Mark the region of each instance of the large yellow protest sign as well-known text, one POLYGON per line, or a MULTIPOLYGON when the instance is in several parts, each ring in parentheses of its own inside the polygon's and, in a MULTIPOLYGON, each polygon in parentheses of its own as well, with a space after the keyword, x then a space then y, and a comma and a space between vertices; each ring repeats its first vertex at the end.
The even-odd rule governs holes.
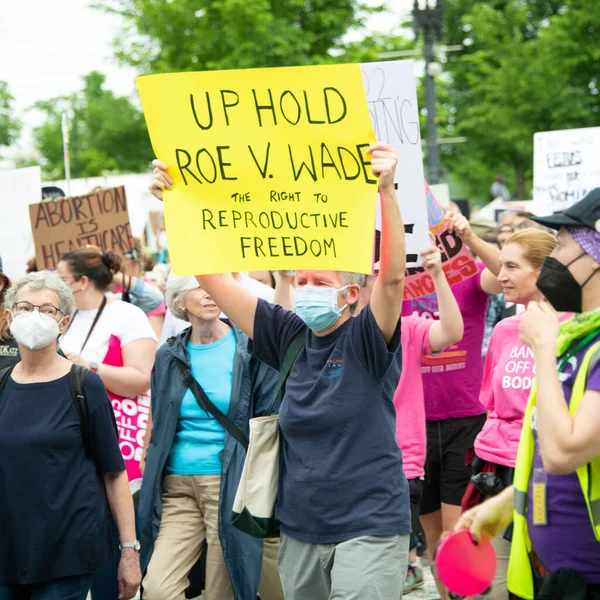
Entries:
POLYGON ((377 184, 365 151, 374 141, 359 65, 335 65, 169 74, 140 77, 137 82, 155 155, 167 164, 174 183, 173 190, 164 194, 166 228, 170 254, 176 274, 206 274, 232 271, 322 269, 371 273, 377 184))

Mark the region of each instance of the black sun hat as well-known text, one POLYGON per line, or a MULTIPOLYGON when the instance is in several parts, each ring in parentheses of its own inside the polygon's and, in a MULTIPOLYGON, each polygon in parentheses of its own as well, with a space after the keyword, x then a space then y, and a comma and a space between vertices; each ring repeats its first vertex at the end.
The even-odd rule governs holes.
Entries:
POLYGON ((563 226, 568 227, 585 227, 600 233, 600 188, 596 188, 592 190, 581 200, 561 213, 556 214, 544 217, 530 217, 532 221, 553 229, 558 229, 563 226))

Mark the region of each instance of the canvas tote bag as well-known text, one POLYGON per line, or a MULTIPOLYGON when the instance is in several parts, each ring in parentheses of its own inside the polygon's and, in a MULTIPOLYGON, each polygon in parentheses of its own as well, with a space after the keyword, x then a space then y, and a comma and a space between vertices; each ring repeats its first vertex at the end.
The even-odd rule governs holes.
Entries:
POLYGON ((280 459, 280 439, 279 414, 270 415, 280 395, 285 389, 285 384, 304 345, 305 328, 292 340, 282 363, 279 377, 271 403, 267 412, 269 416, 253 418, 249 422, 250 432, 248 450, 233 506, 232 525, 253 537, 262 538, 276 537, 278 532, 274 517, 279 477, 280 459))

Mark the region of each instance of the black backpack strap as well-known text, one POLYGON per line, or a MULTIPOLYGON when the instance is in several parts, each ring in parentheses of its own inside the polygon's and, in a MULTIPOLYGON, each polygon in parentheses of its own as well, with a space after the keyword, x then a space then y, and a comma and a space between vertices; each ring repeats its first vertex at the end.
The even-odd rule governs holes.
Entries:
POLYGON ((2 370, 0 370, 0 392, 2 391, 6 384, 13 370, 16 365, 12 365, 12 366, 6 368, 2 370))
POLYGON ((280 396, 285 390, 285 386, 288 378, 302 349, 304 346, 306 329, 302 328, 295 336, 287 350, 280 368, 279 378, 276 385, 272 400, 266 414, 270 415, 272 412, 280 396))
POLYGON ((84 450, 87 457, 91 457, 91 451, 89 439, 88 420, 88 413, 84 390, 85 390, 85 382, 90 370, 81 365, 73 364, 70 373, 70 378, 69 383, 73 404, 79 418, 84 450))
POLYGON ((174 359, 182 376, 184 384, 193 394, 198 404, 203 411, 213 416, 221 426, 247 450, 249 443, 247 436, 221 411, 216 407, 193 376, 189 367, 182 361, 174 356, 174 359))

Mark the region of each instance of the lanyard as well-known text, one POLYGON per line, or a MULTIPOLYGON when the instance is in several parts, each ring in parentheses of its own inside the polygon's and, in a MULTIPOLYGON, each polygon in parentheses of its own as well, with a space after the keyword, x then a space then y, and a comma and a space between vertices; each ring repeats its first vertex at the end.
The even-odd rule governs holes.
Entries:
POLYGON ((598 337, 598 331, 596 330, 588 334, 585 338, 584 338, 573 348, 568 350, 563 357, 562 357, 558 366, 558 371, 560 372, 571 358, 577 354, 596 338, 598 337))
MULTIPOLYGON (((80 357, 91 336, 100 318, 107 303, 107 298, 103 295, 103 299, 96 315, 91 326, 89 331, 81 348, 79 353, 80 357)), ((79 311, 76 311, 74 314, 64 335, 66 335, 71 327, 79 311)))

